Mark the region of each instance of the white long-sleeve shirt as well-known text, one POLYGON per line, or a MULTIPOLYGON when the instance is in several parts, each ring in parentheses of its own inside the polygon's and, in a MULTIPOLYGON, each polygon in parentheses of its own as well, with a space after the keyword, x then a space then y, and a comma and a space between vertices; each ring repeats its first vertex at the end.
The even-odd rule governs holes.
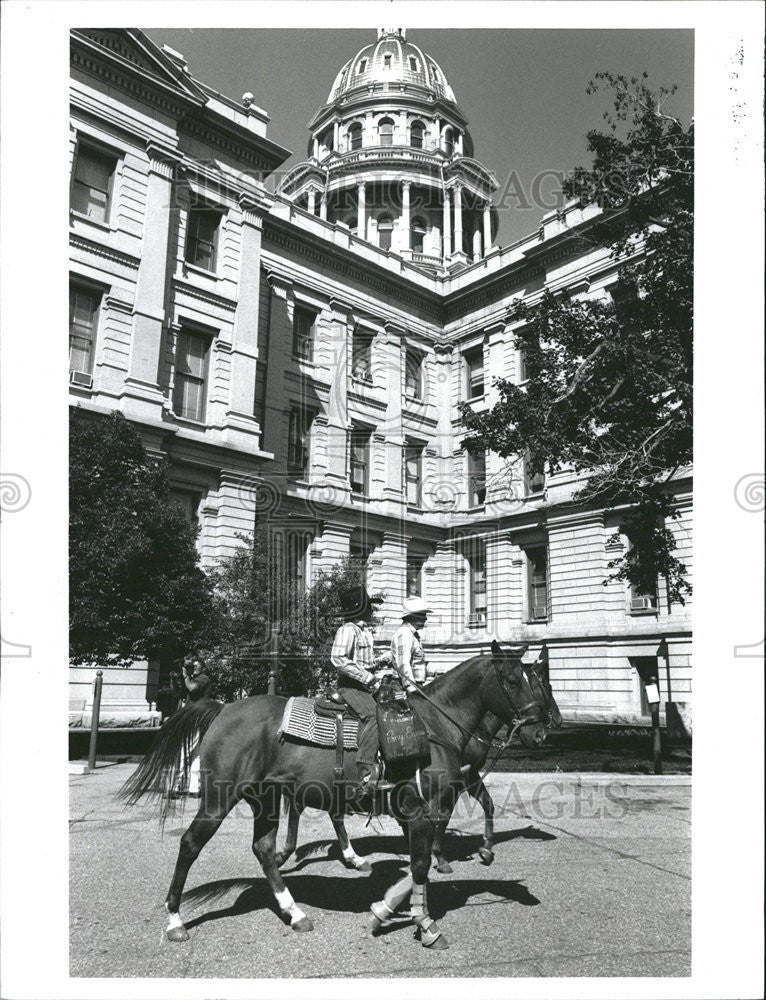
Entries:
POLYGON ((404 622, 400 628, 394 633, 391 643, 391 652, 395 665, 404 676, 402 680, 406 690, 415 690, 415 686, 412 681, 422 684, 426 679, 426 663, 425 656, 419 633, 410 622, 404 622))

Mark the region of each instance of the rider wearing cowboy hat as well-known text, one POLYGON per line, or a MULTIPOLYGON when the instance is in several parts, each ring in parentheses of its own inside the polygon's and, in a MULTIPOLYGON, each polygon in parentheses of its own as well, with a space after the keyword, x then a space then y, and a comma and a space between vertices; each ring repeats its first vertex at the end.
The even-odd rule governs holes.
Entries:
POLYGON ((337 630, 331 653, 331 663, 339 671, 338 690, 346 702, 361 719, 357 758, 357 767, 360 781, 364 789, 371 788, 371 776, 376 769, 375 760, 378 748, 376 705, 373 695, 380 685, 381 677, 376 672, 391 659, 388 655, 375 659, 372 632, 369 626, 374 610, 373 604, 381 602, 381 598, 371 598, 364 586, 358 586, 340 594, 340 604, 344 622, 337 630))
POLYGON ((402 604, 402 624, 392 637, 391 652, 396 671, 399 675, 406 690, 411 691, 416 689, 414 682, 423 683, 427 678, 426 661, 419 630, 423 628, 430 610, 421 597, 409 597, 402 604))

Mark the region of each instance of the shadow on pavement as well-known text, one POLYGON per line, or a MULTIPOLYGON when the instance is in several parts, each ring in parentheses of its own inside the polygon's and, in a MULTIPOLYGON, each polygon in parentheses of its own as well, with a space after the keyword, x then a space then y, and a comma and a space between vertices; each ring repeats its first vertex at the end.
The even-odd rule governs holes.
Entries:
MULTIPOLYGON (((401 861, 374 861, 372 874, 368 877, 320 875, 301 875, 288 883, 299 905, 305 904, 319 910, 365 913, 373 901, 380 899, 387 888, 406 872, 401 861)), ((537 906, 541 902, 521 882, 513 880, 498 880, 469 879, 429 883, 429 907, 434 918, 441 918, 451 911, 466 906, 485 906, 512 903, 528 906, 537 906)), ((206 883, 187 891, 183 897, 183 906, 198 908, 220 900, 229 894, 238 893, 228 906, 197 915, 186 921, 188 930, 210 921, 247 914, 259 910, 267 909, 282 919, 265 877, 249 879, 229 879, 206 883)))

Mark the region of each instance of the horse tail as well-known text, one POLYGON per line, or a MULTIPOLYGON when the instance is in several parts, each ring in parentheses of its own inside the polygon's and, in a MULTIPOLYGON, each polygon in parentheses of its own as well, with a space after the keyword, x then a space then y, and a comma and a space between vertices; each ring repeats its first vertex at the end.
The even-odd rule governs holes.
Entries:
POLYGON ((165 722, 152 749, 143 759, 136 770, 126 781, 117 794, 117 798, 132 806, 144 798, 159 805, 161 825, 173 810, 175 802, 171 794, 178 786, 181 778, 187 779, 195 746, 200 741, 224 706, 221 702, 207 699, 189 703, 165 722))

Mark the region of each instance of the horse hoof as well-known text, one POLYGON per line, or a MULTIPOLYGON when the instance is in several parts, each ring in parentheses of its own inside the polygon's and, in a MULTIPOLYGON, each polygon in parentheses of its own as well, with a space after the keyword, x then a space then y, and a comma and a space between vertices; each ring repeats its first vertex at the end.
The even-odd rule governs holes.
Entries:
POLYGON ((309 932, 314 930, 314 926, 312 922, 309 918, 304 916, 299 920, 291 925, 293 931, 300 932, 309 932))
POLYGON ((492 864, 495 859, 494 853, 490 850, 485 848, 481 848, 478 852, 479 859, 484 865, 488 866, 492 864))
POLYGON ((446 950, 450 945, 442 933, 430 943, 421 940, 422 946, 432 951, 446 950))
POLYGON ((365 861, 355 869, 361 872, 369 873, 372 871, 372 867, 370 863, 365 861))
POLYGON ((375 914, 371 914, 368 921, 367 929, 370 936, 376 936, 380 931, 383 926, 383 921, 378 918, 375 914))
POLYGON ((170 928, 166 932, 167 941, 180 942, 189 940, 189 936, 188 932, 184 926, 170 928))
POLYGON ((442 861, 437 864, 436 869, 439 873, 446 874, 453 873, 453 867, 446 861, 442 861))

